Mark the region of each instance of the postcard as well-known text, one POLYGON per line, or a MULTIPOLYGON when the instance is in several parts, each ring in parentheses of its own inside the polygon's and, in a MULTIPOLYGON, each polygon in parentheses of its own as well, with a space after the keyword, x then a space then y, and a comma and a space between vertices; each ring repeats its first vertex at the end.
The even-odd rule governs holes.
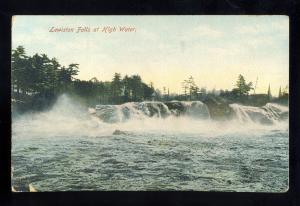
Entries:
POLYGON ((12 192, 75 191, 192 191, 269 192, 274 193, 286 192, 289 188, 289 17, 280 15, 229 15, 161 15, 59 16, 17 15, 12 18, 11 82, 12 128, 12 192))

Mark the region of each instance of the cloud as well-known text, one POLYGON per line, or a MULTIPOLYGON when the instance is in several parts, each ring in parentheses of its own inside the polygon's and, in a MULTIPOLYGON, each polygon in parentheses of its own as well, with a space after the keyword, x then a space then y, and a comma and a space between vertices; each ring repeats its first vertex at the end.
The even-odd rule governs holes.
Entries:
POLYGON ((54 46, 58 39, 53 35, 50 35, 47 29, 45 28, 32 28, 30 32, 26 32, 13 29, 12 34, 12 46, 15 47, 20 45, 24 45, 29 48, 33 46, 31 45, 39 45, 39 48, 41 45, 49 47, 54 46))
POLYGON ((107 16, 92 17, 80 16, 76 17, 62 16, 33 17, 29 18, 25 16, 14 21, 13 32, 13 46, 23 45, 30 56, 35 52, 45 53, 50 57, 56 57, 62 65, 66 66, 71 63, 80 63, 80 72, 78 78, 89 79, 95 76, 102 80, 110 80, 114 72, 118 72, 130 74, 139 73, 147 82, 151 80, 159 87, 170 85, 170 89, 176 89, 177 82, 188 75, 192 75, 199 79, 201 85, 205 85, 212 89, 216 76, 221 75, 223 80, 217 83, 216 87, 230 88, 228 81, 232 79, 235 80, 238 73, 244 73, 250 81, 254 81, 257 75, 261 76, 267 71, 265 75, 271 77, 276 75, 269 71, 280 71, 283 79, 278 81, 278 85, 285 83, 288 76, 288 22, 286 18, 271 17, 266 16, 255 19, 248 17, 244 20, 240 17, 234 17, 234 21, 228 21, 222 17, 218 20, 210 21, 208 16, 201 22, 197 16, 189 17, 185 20, 173 21, 168 21, 163 18, 147 19, 107 16), (64 26, 73 27, 85 25, 95 26, 112 25, 128 25, 135 25, 138 32, 129 34, 117 33, 108 34, 98 33, 82 33, 78 34, 52 33, 48 32, 50 26, 64 26))
POLYGON ((272 22, 271 26, 275 32, 276 33, 281 35, 285 37, 288 37, 289 33, 289 22, 287 18, 285 21, 280 21, 272 22))
POLYGON ((229 45, 231 46, 223 47, 213 47, 207 48, 207 53, 210 55, 223 56, 223 57, 231 55, 238 55, 240 53, 241 49, 237 46, 229 45))
POLYGON ((280 20, 276 20, 269 22, 261 22, 257 21, 255 24, 251 24, 239 26, 237 26, 234 31, 240 34, 259 35, 268 34, 276 35, 279 34, 288 34, 289 32, 289 23, 288 19, 282 19, 280 20))
POLYGON ((158 40, 159 36, 156 34, 145 29, 141 29, 137 30, 137 31, 140 37, 141 35, 144 39, 154 41, 158 40))
POLYGON ((237 33, 244 34, 256 34, 261 33, 265 31, 265 28, 261 27, 262 26, 255 24, 257 25, 246 25, 240 26, 236 28, 237 33))
POLYGON ((204 26, 200 26, 193 29, 192 32, 195 37, 197 36, 198 37, 204 37, 202 36, 217 38, 217 37, 221 37, 223 34, 223 32, 219 30, 218 30, 206 25, 202 25, 204 26))
POLYGON ((193 28, 177 36, 178 38, 184 41, 190 41, 197 40, 197 39, 205 37, 206 38, 211 38, 216 39, 214 38, 219 38, 223 37, 224 33, 223 31, 219 30, 207 25, 202 25, 193 28))

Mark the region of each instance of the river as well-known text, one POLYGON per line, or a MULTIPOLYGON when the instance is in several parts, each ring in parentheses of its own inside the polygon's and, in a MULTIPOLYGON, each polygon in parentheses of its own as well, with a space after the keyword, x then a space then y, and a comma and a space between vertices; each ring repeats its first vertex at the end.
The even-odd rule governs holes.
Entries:
MULTIPOLYGON (((285 192, 288 188, 289 156, 289 129, 288 120, 275 121, 271 124, 263 124, 245 119, 250 117, 248 110, 257 113, 261 110, 234 105, 232 107, 237 114, 237 118, 229 121, 215 121, 208 118, 197 118, 189 116, 178 116, 139 118, 132 118, 124 122, 105 122, 90 113, 67 96, 62 96, 51 110, 43 112, 12 117, 12 162, 13 172, 12 185, 17 188, 24 188, 30 184, 39 191, 76 191, 91 190, 95 191, 112 190, 146 191, 177 190, 257 192, 285 192)), ((285 107, 277 106, 282 110, 289 110, 285 107)))

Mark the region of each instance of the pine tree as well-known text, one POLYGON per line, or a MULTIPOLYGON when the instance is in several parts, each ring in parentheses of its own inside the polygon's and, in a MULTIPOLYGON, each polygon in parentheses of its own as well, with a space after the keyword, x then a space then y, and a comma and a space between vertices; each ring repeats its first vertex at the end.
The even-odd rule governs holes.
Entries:
POLYGON ((125 101, 129 101, 131 99, 131 95, 132 91, 130 87, 130 77, 127 76, 129 75, 125 75, 123 79, 122 80, 123 87, 124 93, 124 99, 125 101))
POLYGON ((182 87, 184 92, 185 98, 187 98, 187 92, 189 92, 189 99, 191 100, 193 96, 197 96, 197 95, 199 88, 196 84, 193 77, 191 75, 188 79, 183 81, 182 83, 182 87))
POLYGON ((67 69, 69 77, 69 79, 71 82, 74 78, 75 80, 74 76, 78 75, 79 70, 78 66, 80 65, 78 64, 73 63, 69 65, 67 69))
POLYGON ((20 92, 24 93, 28 90, 30 78, 30 74, 28 71, 29 67, 28 62, 28 56, 26 56, 25 50, 23 46, 19 46, 14 50, 12 50, 12 65, 11 63, 12 70, 12 91, 14 92, 15 88, 17 93, 17 98, 19 98, 20 92))
POLYGON ((240 96, 244 95, 248 95, 250 90, 253 89, 252 84, 252 82, 246 83, 246 81, 244 77, 240 74, 236 83, 237 88, 234 88, 233 91, 238 92, 236 93, 240 96))
POLYGON ((115 73, 111 84, 112 93, 114 97, 119 97, 121 95, 122 89, 121 74, 119 73, 115 73))
POLYGON ((283 97, 282 96, 281 87, 280 85, 278 97, 279 98, 283 97))
POLYGON ((268 91, 267 96, 268 94, 268 98, 270 101, 272 97, 271 92, 270 84, 269 83, 268 91))
POLYGON ((192 76, 190 76, 188 80, 189 89, 190 99, 191 100, 192 100, 192 96, 194 92, 194 90, 196 87, 196 85, 192 76))
POLYGON ((185 99, 187 99, 187 91, 189 88, 189 84, 188 80, 184 80, 182 83, 182 87, 184 94, 185 99))

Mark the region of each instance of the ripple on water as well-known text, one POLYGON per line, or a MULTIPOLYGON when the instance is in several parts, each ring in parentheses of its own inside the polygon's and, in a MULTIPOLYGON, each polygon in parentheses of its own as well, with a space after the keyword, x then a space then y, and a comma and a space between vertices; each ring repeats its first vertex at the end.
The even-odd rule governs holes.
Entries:
POLYGON ((32 141, 19 139, 14 143, 12 151, 12 164, 14 168, 13 184, 22 185, 32 183, 37 190, 42 191, 96 190, 175 190, 226 191, 261 191, 274 192, 287 190, 288 182, 288 134, 281 131, 272 131, 272 134, 261 135, 245 138, 222 136, 214 138, 203 137, 199 135, 188 136, 181 135, 149 135, 145 134, 128 136, 108 136, 99 138, 91 137, 58 137, 50 139, 44 138, 32 141))

